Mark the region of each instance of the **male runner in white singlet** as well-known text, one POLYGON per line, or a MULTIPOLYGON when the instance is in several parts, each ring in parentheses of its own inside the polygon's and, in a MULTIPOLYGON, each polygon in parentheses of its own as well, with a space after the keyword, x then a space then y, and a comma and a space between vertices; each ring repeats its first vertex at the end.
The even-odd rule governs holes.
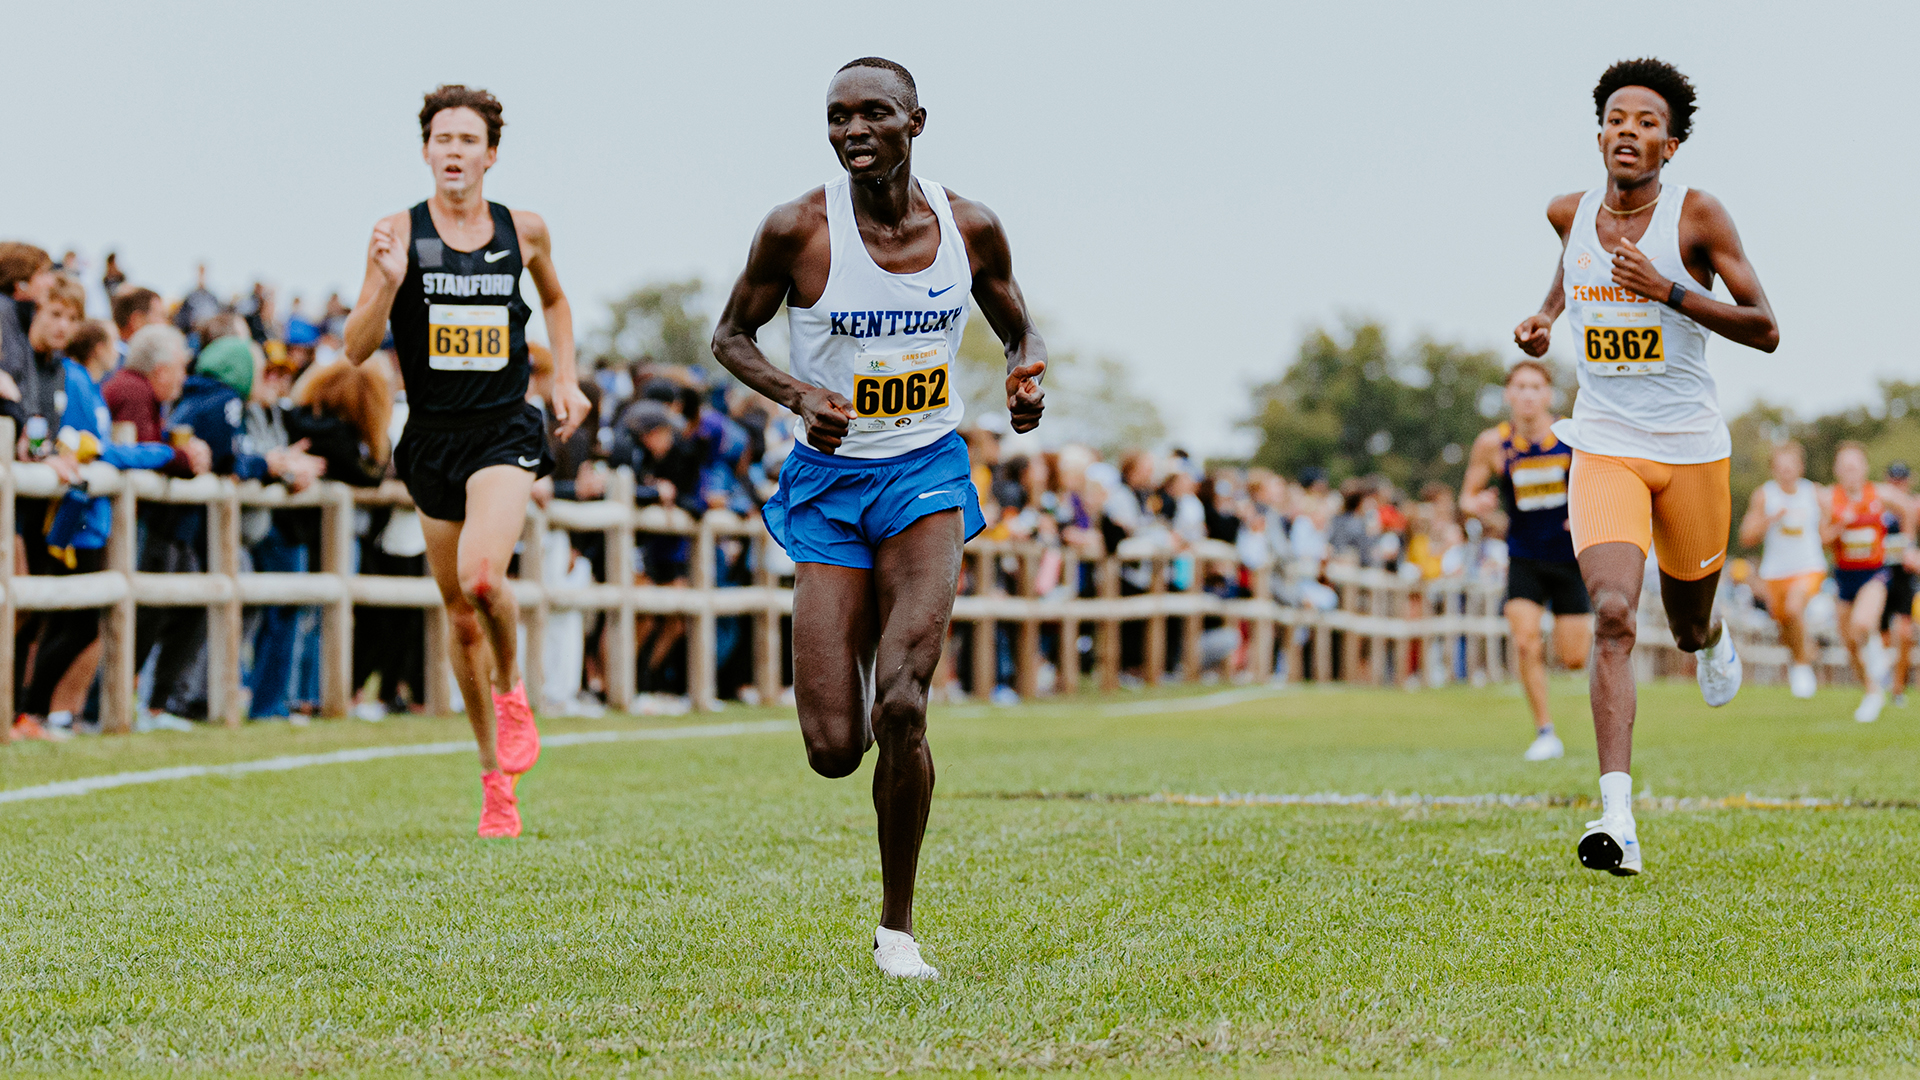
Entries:
POLYGON ((810 765, 834 779, 856 771, 868 746, 879 745, 874 784, 884 903, 874 942, 876 964, 889 976, 935 979, 912 934, 913 890, 935 775, 924 729, 928 686, 945 642, 965 541, 984 526, 958 425, 965 410, 949 379, 972 296, 1005 346, 1008 370, 1005 385, 1014 431, 1030 431, 1040 422, 1045 351, 1012 273, 1007 237, 992 212, 912 173, 911 146, 927 122, 911 75, 897 63, 869 56, 843 66, 830 85, 825 109, 829 141, 848 175, 779 207, 763 221, 714 335, 713 353, 740 380, 796 414, 796 450, 782 467, 779 491, 763 510, 769 529, 796 562, 793 627, 796 700, 810 765), (754 338, 785 301, 790 323, 791 375, 768 363, 754 338))
POLYGON ((1818 680, 1813 665, 1813 643, 1806 631, 1804 613, 1808 601, 1818 592, 1826 576, 1827 564, 1820 534, 1824 508, 1819 487, 1805 478, 1804 450, 1796 441, 1775 446, 1770 457, 1771 479, 1754 493, 1740 526, 1739 539, 1744 547, 1762 546, 1762 556, 1757 573, 1761 586, 1759 590, 1791 656, 1788 681, 1793 697, 1805 699, 1815 696, 1818 680))
POLYGON ((479 835, 512 838, 521 830, 514 784, 539 755, 539 735, 516 664, 518 610, 505 578, 535 479, 552 471, 540 410, 525 401, 530 371, 523 327, 532 311, 521 295, 521 271, 529 272, 540 296, 554 360, 554 412, 563 442, 588 415, 590 405, 576 383, 570 309, 553 267, 547 226, 539 215, 487 202, 482 191, 485 172, 495 163, 502 122, 500 102, 486 91, 448 84, 427 95, 419 120, 435 193, 420 205, 381 219, 373 229, 363 289, 346 323, 345 353, 356 364, 377 350, 390 325, 411 408, 394 462, 421 515, 429 563, 444 602, 453 637, 451 659, 479 752, 483 797, 479 835))
POLYGON ((1577 848, 1583 865, 1623 875, 1638 874, 1643 862, 1632 812, 1631 742, 1637 702, 1631 661, 1645 558, 1657 546, 1663 602, 1677 646, 1696 655, 1698 681, 1707 704, 1721 706, 1736 696, 1742 672, 1731 640, 1713 609, 1731 524, 1730 439, 1704 352, 1709 331, 1769 353, 1778 345, 1778 328, 1729 215, 1713 196, 1662 181, 1662 170, 1690 133, 1695 91, 1683 74, 1660 60, 1618 62, 1604 73, 1593 94, 1600 125, 1598 144, 1608 176, 1603 186, 1553 199, 1547 217, 1564 245, 1553 284, 1539 312, 1518 324, 1514 340, 1529 356, 1545 356, 1555 318, 1567 311, 1578 353, 1579 392, 1571 418, 1555 423, 1554 434, 1575 449, 1569 495, 1573 542, 1596 614, 1597 642, 1589 686, 1601 769, 1602 817, 1590 823, 1577 848), (1715 300, 1710 289, 1717 273, 1734 302, 1715 300))

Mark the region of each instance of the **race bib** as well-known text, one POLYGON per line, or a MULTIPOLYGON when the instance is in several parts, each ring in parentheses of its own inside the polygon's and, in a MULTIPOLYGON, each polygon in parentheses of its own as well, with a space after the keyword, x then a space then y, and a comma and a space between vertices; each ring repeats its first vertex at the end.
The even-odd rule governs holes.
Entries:
POLYGON ((1872 558, 1875 545, 1880 538, 1880 531, 1872 527, 1856 527, 1843 530, 1840 536, 1841 557, 1848 561, 1858 562, 1872 558))
POLYGON ((904 427, 933 418, 946 410, 951 400, 949 357, 944 343, 936 343, 901 353, 861 353, 855 375, 852 395, 856 416, 849 426, 854 432, 874 432, 904 427))
POLYGON ((1666 365, 1660 305, 1587 303, 1582 307, 1585 368, 1589 374, 1604 377, 1657 375, 1665 373, 1666 365))
POLYGON ((509 354, 510 334, 507 308, 503 305, 454 305, 432 304, 429 308, 429 366, 437 370, 460 371, 496 371, 505 367, 509 354))

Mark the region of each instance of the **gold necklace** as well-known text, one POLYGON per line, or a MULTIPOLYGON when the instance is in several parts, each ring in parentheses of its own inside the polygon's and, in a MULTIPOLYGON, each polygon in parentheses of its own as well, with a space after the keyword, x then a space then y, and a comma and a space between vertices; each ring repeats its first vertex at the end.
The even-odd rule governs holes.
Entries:
POLYGON ((1607 205, 1603 199, 1601 208, 1609 213, 1619 217, 1629 217, 1634 216, 1658 204, 1660 198, 1664 191, 1664 186, 1658 194, 1657 192, 1655 199, 1640 207, 1630 210, 1619 210, 1607 205))

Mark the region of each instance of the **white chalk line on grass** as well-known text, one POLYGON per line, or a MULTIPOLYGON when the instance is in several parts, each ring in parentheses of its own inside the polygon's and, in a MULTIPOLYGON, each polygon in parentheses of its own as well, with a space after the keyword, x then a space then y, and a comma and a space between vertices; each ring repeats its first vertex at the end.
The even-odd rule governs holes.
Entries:
MULTIPOLYGON (((355 748, 318 754, 292 755, 214 765, 193 765, 109 774, 0 791, 0 803, 18 802, 78 796, 113 788, 205 777, 231 777, 259 773, 282 772, 324 765, 345 764, 395 758, 473 753, 475 744, 469 739, 443 742, 355 748)), ((543 749, 631 741, 660 741, 796 731, 794 720, 772 720, 648 729, 610 730, 542 736, 543 749)))
MULTIPOLYGON (((965 793, 959 797, 1013 800, 1066 801, 1172 805, 1198 807, 1344 807, 1406 809, 1436 808, 1599 809, 1598 801, 1587 796, 1498 794, 1438 795, 1384 793, 1358 794, 1332 792, 1291 794, 1227 793, 1206 795, 1182 793, 1127 794, 1034 791, 965 793)), ((1849 809, 1904 810, 1920 809, 1920 801, 1899 799, 1794 797, 1784 798, 1747 794, 1721 797, 1673 797, 1637 796, 1636 809, 1679 811, 1727 809, 1762 810, 1842 810, 1849 809)))
POLYGON ((1159 699, 1108 705, 1101 708, 1100 715, 1108 717, 1143 715, 1206 710, 1250 702, 1287 694, 1286 689, 1271 687, 1250 687, 1219 692, 1193 697, 1159 699))

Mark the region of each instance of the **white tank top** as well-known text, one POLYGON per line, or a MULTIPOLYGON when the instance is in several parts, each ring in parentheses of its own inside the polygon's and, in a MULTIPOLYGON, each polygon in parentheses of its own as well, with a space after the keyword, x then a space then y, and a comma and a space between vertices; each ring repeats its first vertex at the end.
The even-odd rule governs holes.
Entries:
MULTIPOLYGON (((1731 455, 1731 437, 1718 407, 1717 390, 1704 356, 1708 330, 1687 316, 1663 304, 1639 296, 1612 281, 1612 253, 1600 245, 1595 222, 1605 195, 1605 187, 1587 192, 1579 204, 1563 257, 1563 280, 1569 326, 1577 353, 1579 391, 1571 417, 1554 425, 1556 436, 1585 452, 1682 464, 1716 461, 1731 455)), ((1679 250, 1679 223, 1688 188, 1671 183, 1662 191, 1646 232, 1637 243, 1658 272, 1692 290, 1707 292, 1684 265, 1679 250)))
POLYGON ((1764 580, 1778 580, 1827 569, 1827 562, 1819 531, 1824 512, 1814 484, 1802 478, 1791 495, 1771 479, 1759 489, 1763 513, 1769 516, 1784 509, 1784 517, 1768 526, 1757 576, 1764 580))
MULTIPOLYGON (((825 187, 830 247, 830 274, 821 298, 809 308, 789 308, 792 375, 836 392, 852 401, 857 415, 836 455, 854 458, 891 458, 928 445, 960 425, 965 407, 952 382, 952 366, 968 316, 972 269, 963 238, 955 224, 944 187, 914 177, 939 223, 940 240, 935 259, 925 270, 899 275, 881 269, 869 254, 855 220, 849 179, 843 176, 825 187)), ((805 422, 795 418, 795 440, 805 442, 805 422)))

